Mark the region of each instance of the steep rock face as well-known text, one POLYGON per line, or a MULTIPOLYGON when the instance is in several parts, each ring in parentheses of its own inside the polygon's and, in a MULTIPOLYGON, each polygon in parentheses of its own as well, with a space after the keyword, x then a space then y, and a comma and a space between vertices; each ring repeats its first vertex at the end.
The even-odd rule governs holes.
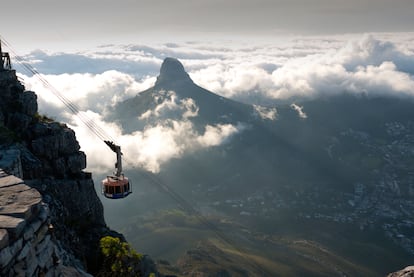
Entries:
POLYGON ((102 265, 99 246, 99 240, 104 236, 109 235, 119 237, 124 240, 123 236, 110 230, 106 225, 103 215, 103 206, 96 194, 91 174, 82 171, 86 166, 86 155, 81 151, 74 132, 65 125, 38 115, 37 110, 37 98, 34 92, 24 90, 24 86, 18 80, 13 70, 0 71, 0 96, 2 100, 0 104, 0 150, 4 150, 0 156, 0 164, 9 169, 18 176, 24 179, 26 184, 40 192, 43 202, 50 208, 50 222, 54 227, 57 244, 67 253, 61 257, 64 266, 84 267, 88 272, 97 273, 102 265), (6 155, 16 155, 15 159, 7 159, 6 155))
MULTIPOLYGON (((50 123, 40 122, 35 124, 28 134, 31 139, 30 148, 32 153, 42 161, 42 175, 55 175, 60 178, 83 175, 82 174, 81 170, 86 167, 86 155, 81 151, 79 151, 79 145, 75 137, 73 130, 69 129, 64 125, 54 122, 50 123)), ((33 174, 33 172, 28 172, 28 174, 33 174)))

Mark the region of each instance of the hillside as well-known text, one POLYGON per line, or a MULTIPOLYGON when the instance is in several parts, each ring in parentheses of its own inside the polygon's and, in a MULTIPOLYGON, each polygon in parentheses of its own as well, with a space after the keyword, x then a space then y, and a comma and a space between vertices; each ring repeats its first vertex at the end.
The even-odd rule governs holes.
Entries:
MULTIPOLYGON (((213 244, 221 250, 214 270, 227 269, 229 264, 221 264, 223 253, 248 274, 254 274, 257 265, 275 276, 281 270, 289 276, 331 276, 340 272, 352 276, 374 276, 383 275, 409 264, 414 254, 414 243, 412 239, 413 181, 411 170, 414 163, 412 152, 414 125, 413 99, 358 96, 344 92, 312 99, 296 99, 294 103, 282 103, 273 107, 262 107, 240 103, 217 95, 194 84, 180 63, 176 59, 167 58, 161 67, 160 74, 154 86, 119 104, 109 111, 107 118, 123 126, 125 133, 131 133, 155 126, 167 126, 173 122, 184 122, 192 127, 192 134, 203 136, 209 128, 225 124, 244 127, 219 144, 208 147, 192 149, 162 164, 157 177, 177 192, 202 215, 235 241, 230 246, 221 242, 213 244), (246 254, 255 266, 246 265, 246 254), (277 255, 282 248, 284 257, 277 255)), ((194 255, 184 254, 217 238, 217 234, 204 224, 197 214, 182 214, 167 216, 173 208, 180 210, 182 205, 142 178, 140 173, 131 169, 127 174, 139 184, 139 190, 126 201, 107 213, 107 221, 123 232, 134 245, 142 247, 157 258, 168 259, 190 270, 191 266, 205 272, 211 267, 207 264, 195 262, 194 255), (127 208, 122 219, 115 216, 127 208), (159 203, 155 208, 150 204, 159 203)))

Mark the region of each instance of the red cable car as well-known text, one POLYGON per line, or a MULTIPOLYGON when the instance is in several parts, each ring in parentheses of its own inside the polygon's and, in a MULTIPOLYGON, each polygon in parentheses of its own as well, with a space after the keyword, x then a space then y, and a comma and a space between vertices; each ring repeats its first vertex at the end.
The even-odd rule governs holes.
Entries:
POLYGON ((107 176, 106 179, 102 180, 102 194, 107 198, 114 199, 118 199, 127 197, 132 192, 130 183, 128 178, 123 175, 122 170, 121 147, 117 145, 110 141, 104 141, 111 149, 113 151, 117 154, 117 161, 115 165, 116 171, 113 175, 107 176))

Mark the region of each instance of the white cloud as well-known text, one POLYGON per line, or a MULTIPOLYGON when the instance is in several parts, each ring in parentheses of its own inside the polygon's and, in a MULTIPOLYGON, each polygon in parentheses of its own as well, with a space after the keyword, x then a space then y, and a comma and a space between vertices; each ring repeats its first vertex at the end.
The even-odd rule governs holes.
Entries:
POLYGON ((190 98, 179 99, 174 91, 168 91, 162 90, 157 92, 157 95, 154 95, 154 100, 159 104, 154 108, 148 110, 139 116, 139 120, 146 120, 154 117, 156 118, 161 116, 172 116, 171 112, 178 112, 182 118, 186 119, 197 116, 199 109, 194 100, 190 98))
MULTIPOLYGON (((81 73, 71 74, 49 75, 42 75, 51 85, 67 99, 78 106, 82 110, 90 109, 96 112, 102 112, 106 106, 110 106, 118 102, 134 96, 138 92, 143 90, 153 85, 155 81, 155 77, 149 77, 138 82, 131 75, 112 70, 99 74, 81 73)), ((62 109, 65 105, 35 76, 29 77, 24 75, 20 75, 24 80, 25 85, 27 89, 35 91, 39 97, 39 108, 43 113, 56 112, 56 108, 62 109)))
POLYGON ((185 111, 183 114, 183 118, 187 119, 190 118, 198 116, 199 109, 195 102, 192 98, 187 98, 180 100, 180 101, 183 106, 185 111))
POLYGON ((220 124, 216 126, 207 125, 205 129, 205 133, 203 135, 196 137, 197 141, 200 145, 204 147, 215 146, 222 144, 227 138, 243 129, 242 125, 236 126, 234 126, 230 124, 220 124))
POLYGON ((225 96, 244 99, 256 103, 261 99, 283 99, 299 96, 313 97, 345 92, 360 93, 371 95, 384 94, 398 96, 404 95, 414 96, 413 76, 414 72, 414 54, 410 44, 413 34, 404 34, 396 36, 378 34, 376 35, 364 35, 356 38, 338 37, 324 39, 320 38, 291 41, 289 46, 273 47, 264 44, 261 49, 253 48, 243 51, 237 49, 233 52, 228 53, 225 60, 212 63, 206 63, 204 67, 198 67, 189 73, 195 82, 209 89, 225 96), (391 78, 381 78, 387 74, 391 78))
MULTIPOLYGON (((161 165, 173 158, 177 158, 183 155, 200 149, 219 145, 223 143, 231 136, 243 130, 242 125, 234 126, 230 124, 211 126, 213 125, 207 125, 203 134, 200 134, 195 131, 191 122, 187 120, 180 121, 174 120, 169 120, 153 125, 147 126, 144 130, 135 132, 130 134, 122 134, 122 130, 115 124, 103 121, 100 115, 91 111, 88 111, 84 114, 109 134, 116 139, 116 143, 122 146, 124 160, 127 165, 142 167, 153 172, 157 172, 161 169, 161 165)), ((104 173, 114 167, 115 157, 112 151, 103 144, 81 121, 78 117, 74 117, 71 126, 75 131, 81 146, 82 150, 86 152, 88 159, 88 170, 99 173, 104 173)))
POLYGON ((255 103, 253 106, 257 114, 258 115, 263 119, 271 120, 275 120, 277 116, 277 112, 276 108, 264 107, 259 105, 255 105, 255 103))
POLYGON ((196 136, 193 130, 190 122, 171 121, 168 125, 159 124, 154 126, 148 126, 141 132, 135 132, 125 137, 122 140, 121 144, 126 146, 126 150, 138 163, 137 165, 154 172, 159 172, 161 164, 173 158, 177 158, 184 154, 184 152, 192 148, 190 137, 196 136), (129 138, 133 138, 133 141, 129 142, 129 138))
POLYGON ((297 112, 299 117, 303 119, 306 119, 307 118, 307 114, 303 111, 303 106, 300 106, 294 103, 293 102, 290 106, 291 108, 297 112))

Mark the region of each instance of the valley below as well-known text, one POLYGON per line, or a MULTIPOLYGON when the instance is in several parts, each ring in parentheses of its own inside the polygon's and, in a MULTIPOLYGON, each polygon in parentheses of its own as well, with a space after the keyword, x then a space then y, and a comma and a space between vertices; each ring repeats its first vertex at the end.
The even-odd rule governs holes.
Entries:
MULTIPOLYGON (((155 86, 115 106, 106 118, 122 126, 127 135, 161 128, 173 132, 169 145, 152 145, 159 155, 177 152, 160 164, 153 162, 151 168, 125 167, 125 174, 132 180, 133 194, 121 201, 104 200, 106 222, 113 228, 122 232, 137 251, 148 254, 156 260, 162 273, 180 276, 382 276, 411 264, 414 257, 414 200, 414 141, 413 102, 407 99, 359 96, 340 94, 328 97, 301 100, 300 104, 283 102, 271 107, 261 107, 242 103, 221 97, 194 84, 180 63, 176 59, 166 58, 155 86)), ((134 164, 134 157, 126 156, 129 165, 134 164)), ((98 190, 100 176, 95 176, 98 190)))
POLYGON ((237 186, 245 183, 242 171, 216 182, 203 182, 203 177, 186 179, 168 178, 175 172, 186 172, 186 167, 178 167, 176 162, 157 177, 185 199, 184 204, 175 200, 163 190, 155 186, 142 175, 136 175, 134 193, 122 203, 107 203, 111 207, 106 209, 107 222, 114 228, 122 232, 136 249, 159 260, 160 267, 172 274, 191 276, 191 272, 226 272, 231 276, 383 276, 410 263, 414 255, 413 224, 414 212, 413 193, 413 176, 409 173, 412 160, 414 125, 410 122, 403 124, 394 122, 385 125, 386 132, 392 139, 385 141, 372 139, 368 134, 350 129, 340 133, 334 144, 326 145, 326 155, 344 165, 363 166, 370 172, 362 177, 358 175, 352 183, 319 182, 312 180, 294 183, 282 182, 249 185, 249 189, 237 190, 237 186), (340 141, 346 141, 357 147, 359 153, 341 152, 340 141), (356 157, 364 152, 364 158, 356 157))

